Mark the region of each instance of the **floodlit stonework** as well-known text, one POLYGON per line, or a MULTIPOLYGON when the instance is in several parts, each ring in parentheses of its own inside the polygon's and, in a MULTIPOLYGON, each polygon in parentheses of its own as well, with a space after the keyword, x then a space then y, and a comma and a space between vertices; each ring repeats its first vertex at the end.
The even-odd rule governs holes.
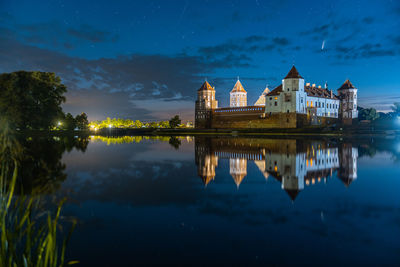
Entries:
POLYGON ((329 125, 337 123, 352 124, 353 120, 358 118, 357 105, 357 90, 349 80, 346 80, 342 86, 337 90, 337 94, 328 88, 327 83, 323 88, 310 83, 305 83, 303 78, 294 66, 293 66, 280 85, 270 91, 267 87, 253 106, 247 106, 247 93, 238 78, 238 80, 230 93, 230 107, 218 108, 218 103, 215 98, 215 89, 206 81, 198 91, 198 98, 196 102, 195 115, 195 128, 201 128, 299 128, 314 125, 329 125))

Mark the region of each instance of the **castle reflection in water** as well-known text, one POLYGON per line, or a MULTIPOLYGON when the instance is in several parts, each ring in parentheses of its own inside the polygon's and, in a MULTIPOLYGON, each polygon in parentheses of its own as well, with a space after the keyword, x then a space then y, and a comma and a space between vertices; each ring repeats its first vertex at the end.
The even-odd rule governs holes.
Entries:
POLYGON ((236 138, 229 138, 195 137, 195 159, 198 170, 198 174, 206 186, 214 179, 216 174, 215 170, 218 165, 219 159, 229 159, 229 164, 230 174, 238 188, 247 175, 247 161, 253 161, 266 179, 272 177, 279 181, 292 200, 296 198, 299 193, 304 187, 318 183, 325 182, 336 173, 338 178, 347 186, 357 178, 357 167, 358 149, 350 143, 341 143, 337 144, 322 140, 316 141, 289 139, 236 138))

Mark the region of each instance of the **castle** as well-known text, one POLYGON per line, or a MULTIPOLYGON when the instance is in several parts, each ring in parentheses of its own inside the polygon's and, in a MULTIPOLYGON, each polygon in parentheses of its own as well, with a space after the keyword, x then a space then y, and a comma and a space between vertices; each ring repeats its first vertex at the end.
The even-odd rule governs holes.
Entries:
POLYGON ((341 87, 337 90, 337 94, 333 94, 333 90, 329 90, 327 84, 322 88, 314 84, 306 83, 295 67, 293 66, 280 85, 270 91, 267 87, 253 106, 247 106, 247 93, 239 79, 237 81, 230 93, 230 107, 218 108, 218 102, 215 97, 215 89, 206 80, 199 90, 195 106, 195 128, 205 129, 210 128, 299 128, 314 125, 324 126, 339 123, 348 125, 353 123, 353 120, 358 118, 357 103, 357 90, 349 80, 346 80, 341 87))

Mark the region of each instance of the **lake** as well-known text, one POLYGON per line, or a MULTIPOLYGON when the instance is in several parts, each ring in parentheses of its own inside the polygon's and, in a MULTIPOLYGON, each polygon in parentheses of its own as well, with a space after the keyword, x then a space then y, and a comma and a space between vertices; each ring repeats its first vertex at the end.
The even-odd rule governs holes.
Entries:
POLYGON ((163 137, 110 137, 92 136, 87 138, 75 138, 53 137, 28 139, 25 144, 32 153, 32 159, 23 175, 23 193, 33 192, 67 200, 63 207, 62 218, 66 224, 72 217, 78 222, 67 249, 68 259, 80 260, 82 266, 137 264, 295 264, 399 264, 400 258, 400 138, 288 138, 208 136, 163 137))

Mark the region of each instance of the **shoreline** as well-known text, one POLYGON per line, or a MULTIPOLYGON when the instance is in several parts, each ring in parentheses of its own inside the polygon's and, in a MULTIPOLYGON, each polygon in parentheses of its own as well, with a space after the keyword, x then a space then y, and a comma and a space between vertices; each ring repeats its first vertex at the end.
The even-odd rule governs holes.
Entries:
POLYGON ((20 132, 22 134, 43 134, 43 133, 56 136, 61 135, 69 135, 88 136, 92 135, 109 136, 149 135, 150 136, 164 135, 179 136, 201 136, 203 135, 214 136, 282 136, 325 137, 364 137, 387 136, 400 136, 400 129, 381 129, 377 130, 373 129, 353 128, 341 128, 337 129, 327 128, 303 128, 299 129, 295 128, 289 129, 212 129, 191 129, 179 128, 175 129, 157 128, 142 128, 126 129, 115 128, 111 129, 103 129, 95 131, 90 130, 84 131, 51 131, 35 130, 20 132))

